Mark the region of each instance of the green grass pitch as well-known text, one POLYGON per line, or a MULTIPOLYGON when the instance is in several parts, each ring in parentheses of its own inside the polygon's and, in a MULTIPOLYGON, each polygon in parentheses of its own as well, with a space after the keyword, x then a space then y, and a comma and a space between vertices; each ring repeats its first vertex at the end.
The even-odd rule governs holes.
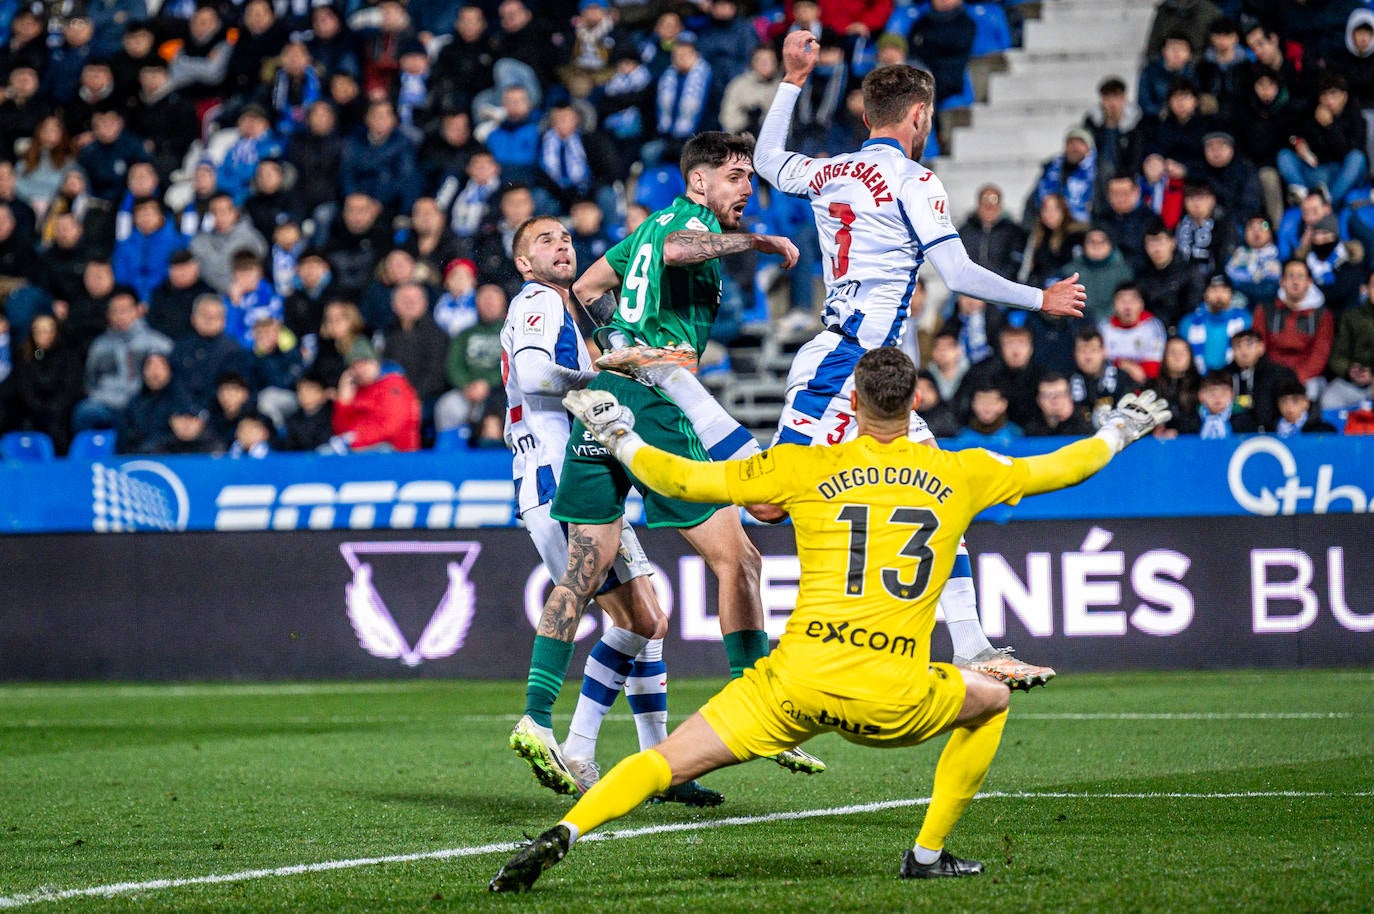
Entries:
MULTIPOLYGON (((586 912, 1073 911, 1093 912, 1374 911, 1374 670, 1061 676, 1047 689, 1013 696, 1013 713, 990 777, 949 844, 957 853, 987 862, 984 876, 935 884, 896 879, 899 858, 919 823, 941 741, 913 750, 867 751, 826 735, 807 746, 830 763, 830 772, 808 780, 761 761, 710 776, 728 802, 712 811, 647 806, 613 826, 605 839, 580 845, 525 896, 491 896, 485 884, 524 830, 533 835, 554 822, 570 801, 541 790, 504 742, 524 695, 522 684, 461 682, 138 685, 11 685, 0 693, 0 909, 40 912, 586 912)), ((602 735, 603 764, 633 749, 633 727, 622 702, 602 735)), ((676 717, 701 703, 719 682, 675 680, 670 698, 676 717)), ((559 705, 561 729, 576 697, 571 683, 559 705)))

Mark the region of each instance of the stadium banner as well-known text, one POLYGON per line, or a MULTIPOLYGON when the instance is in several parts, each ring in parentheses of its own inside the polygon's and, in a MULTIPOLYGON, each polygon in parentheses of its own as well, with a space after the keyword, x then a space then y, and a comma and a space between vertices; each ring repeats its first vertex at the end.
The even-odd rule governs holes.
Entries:
MULTIPOLYGON (((42 463, 0 462, 0 532, 27 533, 81 532, 459 529, 515 525, 510 457, 503 449, 337 457, 285 454, 254 460, 197 457, 113 458, 92 462, 65 460, 42 463)), ((1038 496, 1017 507, 997 506, 979 519, 998 521, 1091 518, 1105 515, 1133 517, 1335 514, 1368 512, 1374 491, 1374 438, 1252 436, 1233 440, 1144 440, 1115 459, 1112 469, 1071 490, 1038 496)), ((1065 443, 1064 439, 1025 439, 1009 452, 1016 456, 1045 452, 1065 443)), ((627 510, 632 522, 640 519, 643 507, 635 497, 627 510)))
MULTIPOLYGON (((250 679, 419 677, 523 678, 549 579, 525 533, 508 528, 437 531, 337 531, 0 537, 0 679, 250 679)), ((1364 517, 1302 515, 1276 518, 1130 519, 975 525, 968 535, 985 626, 994 644, 1014 644, 1022 656, 1061 671, 1327 666, 1374 663, 1374 577, 1357 570, 1374 566, 1374 542, 1364 517)), ((640 534, 657 570, 654 586, 671 619, 667 660, 676 675, 726 675, 712 576, 675 531, 646 529, 640 534)), ((761 590, 770 634, 781 634, 796 596, 798 566, 790 527, 751 530, 764 556, 761 590)), ((843 625, 832 634, 836 649, 890 650, 895 639, 843 625)), ((604 622, 594 610, 583 619, 573 677, 604 622)), ((950 648, 942 625, 936 627, 933 657, 948 658, 950 648)))

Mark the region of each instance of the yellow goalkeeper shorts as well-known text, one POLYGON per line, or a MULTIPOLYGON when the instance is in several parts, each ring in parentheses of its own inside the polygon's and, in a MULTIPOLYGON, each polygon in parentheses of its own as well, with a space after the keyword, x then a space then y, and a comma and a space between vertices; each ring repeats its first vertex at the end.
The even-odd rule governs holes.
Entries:
POLYGON ((700 712, 735 756, 742 761, 775 755, 821 733, 833 732, 854 743, 881 748, 912 747, 952 728, 965 699, 966 687, 959 669, 945 663, 931 663, 929 669, 930 689, 920 703, 885 703, 844 697, 789 680, 785 669, 777 669, 766 656, 710 699, 700 712))

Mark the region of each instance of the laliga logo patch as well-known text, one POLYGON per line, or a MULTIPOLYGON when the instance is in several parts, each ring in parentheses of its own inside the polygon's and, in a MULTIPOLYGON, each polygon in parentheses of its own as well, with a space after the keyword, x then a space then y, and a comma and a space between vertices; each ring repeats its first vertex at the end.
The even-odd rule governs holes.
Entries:
POLYGON ((929 204, 936 223, 947 225, 951 223, 950 217, 948 213, 947 198, 943 196, 929 198, 929 204))
POLYGON ((385 659, 398 659, 408 667, 415 667, 424 661, 451 657, 462 647, 475 614, 475 590, 467 574, 481 550, 480 544, 472 542, 431 543, 427 542, 387 542, 383 543, 342 543, 339 549, 353 573, 353 580, 345 587, 347 615, 362 649, 373 656, 385 659), (422 555, 452 553, 462 558, 447 563, 447 587, 413 648, 409 643, 373 582, 374 567, 359 557, 366 554, 422 555))
POLYGON ((542 335, 544 331, 544 315, 541 313, 532 313, 525 316, 523 323, 524 329, 524 333, 530 335, 542 335))

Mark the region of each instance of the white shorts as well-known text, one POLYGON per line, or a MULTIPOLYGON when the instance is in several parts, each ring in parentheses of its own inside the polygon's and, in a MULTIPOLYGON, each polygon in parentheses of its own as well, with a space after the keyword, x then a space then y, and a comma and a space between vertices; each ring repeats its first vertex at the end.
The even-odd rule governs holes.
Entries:
MULTIPOLYGON (((856 422, 850 404, 850 394, 854 386, 853 369, 866 350, 856 340, 825 329, 798 350, 789 372, 784 406, 772 444, 791 443, 806 445, 838 444, 856 437, 856 422)), ((933 438, 924 421, 912 413, 910 437, 919 442, 933 438)))
MULTIPOLYGON (((544 503, 524 511, 522 517, 531 538, 552 580, 558 582, 567 570, 569 551, 566 526, 550 516, 551 503, 544 503)), ((638 577, 652 574, 652 567, 630 524, 622 522, 620 547, 614 563, 598 595, 638 577)))

